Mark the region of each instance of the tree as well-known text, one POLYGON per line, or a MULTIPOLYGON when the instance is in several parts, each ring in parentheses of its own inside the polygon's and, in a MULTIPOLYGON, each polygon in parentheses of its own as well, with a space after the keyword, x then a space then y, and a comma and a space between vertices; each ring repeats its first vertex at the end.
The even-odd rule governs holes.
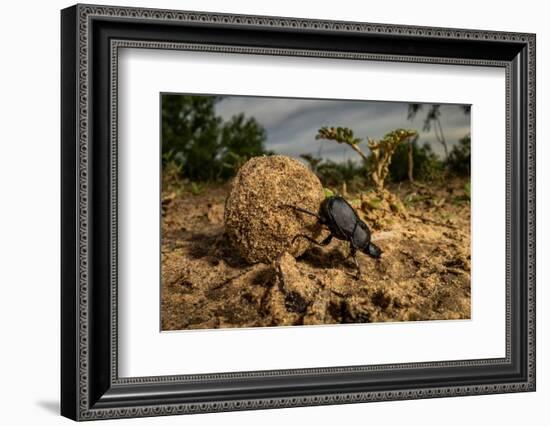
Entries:
MULTIPOLYGON (((220 158, 222 165, 232 173, 237 170, 251 157, 265 154, 264 143, 266 139, 265 130, 253 117, 246 119, 243 113, 232 117, 230 121, 224 124, 221 133, 221 147, 220 158)), ((225 171, 224 177, 229 174, 225 171)))
POLYGON ((253 118, 246 119, 243 114, 235 116, 226 123, 215 112, 215 104, 223 98, 216 96, 171 95, 162 95, 162 151, 164 160, 176 161, 181 171, 181 175, 194 181, 207 180, 230 177, 241 163, 250 157, 264 153, 265 132, 261 125, 253 118))
POLYGON ((213 179, 217 166, 216 155, 220 148, 219 139, 219 127, 222 119, 216 116, 214 107, 219 98, 211 96, 169 95, 162 95, 162 149, 163 155, 169 155, 182 165, 182 174, 194 180, 200 180, 213 179))
MULTIPOLYGON (((441 113, 439 104, 434 104, 430 106, 430 107, 426 116, 424 120, 423 127, 423 131, 429 132, 433 125, 434 132, 436 139, 443 147, 445 155, 445 159, 447 159, 449 154, 448 152, 448 148, 440 118, 441 113)), ((415 118, 419 111, 423 109, 424 105, 422 104, 412 103, 414 104, 409 104, 407 119, 412 120, 415 118)))
MULTIPOLYGON (((447 160, 449 155, 447 144, 440 118, 441 112, 439 104, 432 104, 428 110, 428 112, 424 120, 423 129, 425 132, 429 132, 433 126, 435 136, 437 141, 443 146, 445 154, 445 160, 447 160)), ((417 103, 413 103, 408 105, 408 113, 407 118, 412 121, 423 108, 425 105, 417 103)), ((471 112, 471 105, 459 105, 465 115, 469 115, 471 112)))
POLYGON ((447 163, 449 170, 454 173, 458 175, 464 175, 469 176, 471 167, 471 138, 469 134, 460 139, 458 144, 454 146, 449 156, 447 163))

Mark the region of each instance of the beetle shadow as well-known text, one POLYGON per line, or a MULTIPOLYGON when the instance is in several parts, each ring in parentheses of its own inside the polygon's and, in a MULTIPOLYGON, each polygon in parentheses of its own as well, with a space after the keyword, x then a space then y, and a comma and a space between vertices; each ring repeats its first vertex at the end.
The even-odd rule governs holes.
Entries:
POLYGON ((345 265, 349 259, 342 251, 339 245, 338 246, 323 248, 314 246, 308 249, 299 259, 310 266, 316 268, 324 269, 329 268, 336 268, 345 265))

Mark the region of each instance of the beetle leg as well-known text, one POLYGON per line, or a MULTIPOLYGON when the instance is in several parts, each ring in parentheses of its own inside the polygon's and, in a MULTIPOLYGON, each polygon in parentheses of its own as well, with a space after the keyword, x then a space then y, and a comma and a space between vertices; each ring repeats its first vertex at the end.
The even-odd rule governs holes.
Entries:
POLYGON ((362 276, 361 269, 359 265, 358 261, 355 254, 352 256, 357 270, 356 279, 360 279, 362 276))
POLYGON ((311 212, 305 209, 303 209, 299 207, 294 206, 285 204, 279 206, 282 207, 288 207, 293 209, 296 211, 303 213, 308 214, 317 218, 320 223, 324 222, 322 220, 322 219, 317 213, 311 212))
POLYGON ((333 236, 332 234, 329 234, 324 240, 317 244, 323 246, 329 245, 332 240, 333 236))
POLYGON ((312 243, 313 243, 320 246, 324 246, 329 245, 333 237, 331 233, 327 238, 326 237, 323 241, 319 242, 304 234, 298 234, 293 238, 292 243, 293 244, 299 237, 304 238, 312 243))
POLYGON ((361 269, 356 256, 356 252, 357 250, 352 241, 350 241, 350 256, 347 257, 349 257, 351 256, 353 260, 357 270, 356 279, 360 279, 361 277, 361 269))

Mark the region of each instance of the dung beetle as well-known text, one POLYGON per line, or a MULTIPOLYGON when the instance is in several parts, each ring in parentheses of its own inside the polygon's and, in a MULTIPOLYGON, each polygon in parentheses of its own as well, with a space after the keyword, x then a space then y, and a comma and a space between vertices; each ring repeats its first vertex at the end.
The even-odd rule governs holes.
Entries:
POLYGON ((371 233, 366 223, 360 219, 358 215, 351 205, 343 198, 339 196, 329 196, 320 205, 319 213, 314 213, 302 208, 290 205, 283 205, 302 213, 308 214, 317 218, 320 225, 325 226, 329 229, 330 233, 323 241, 319 242, 304 234, 299 234, 294 237, 292 243, 298 238, 303 238, 317 245, 324 246, 328 245, 334 238, 350 242, 350 255, 353 259, 357 270, 357 277, 361 275, 360 267, 357 260, 356 255, 358 249, 373 258, 380 258, 382 251, 380 248, 371 242, 371 233))

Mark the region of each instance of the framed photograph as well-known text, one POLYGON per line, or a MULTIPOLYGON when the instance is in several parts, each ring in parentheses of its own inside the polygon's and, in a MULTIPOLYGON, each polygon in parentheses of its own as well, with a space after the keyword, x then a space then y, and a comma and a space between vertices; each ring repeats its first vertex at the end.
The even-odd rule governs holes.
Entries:
POLYGON ((76 5, 61 11, 62 89, 62 306, 61 413, 74 420, 84 420, 535 391, 535 34, 531 34, 87 5, 76 5))

